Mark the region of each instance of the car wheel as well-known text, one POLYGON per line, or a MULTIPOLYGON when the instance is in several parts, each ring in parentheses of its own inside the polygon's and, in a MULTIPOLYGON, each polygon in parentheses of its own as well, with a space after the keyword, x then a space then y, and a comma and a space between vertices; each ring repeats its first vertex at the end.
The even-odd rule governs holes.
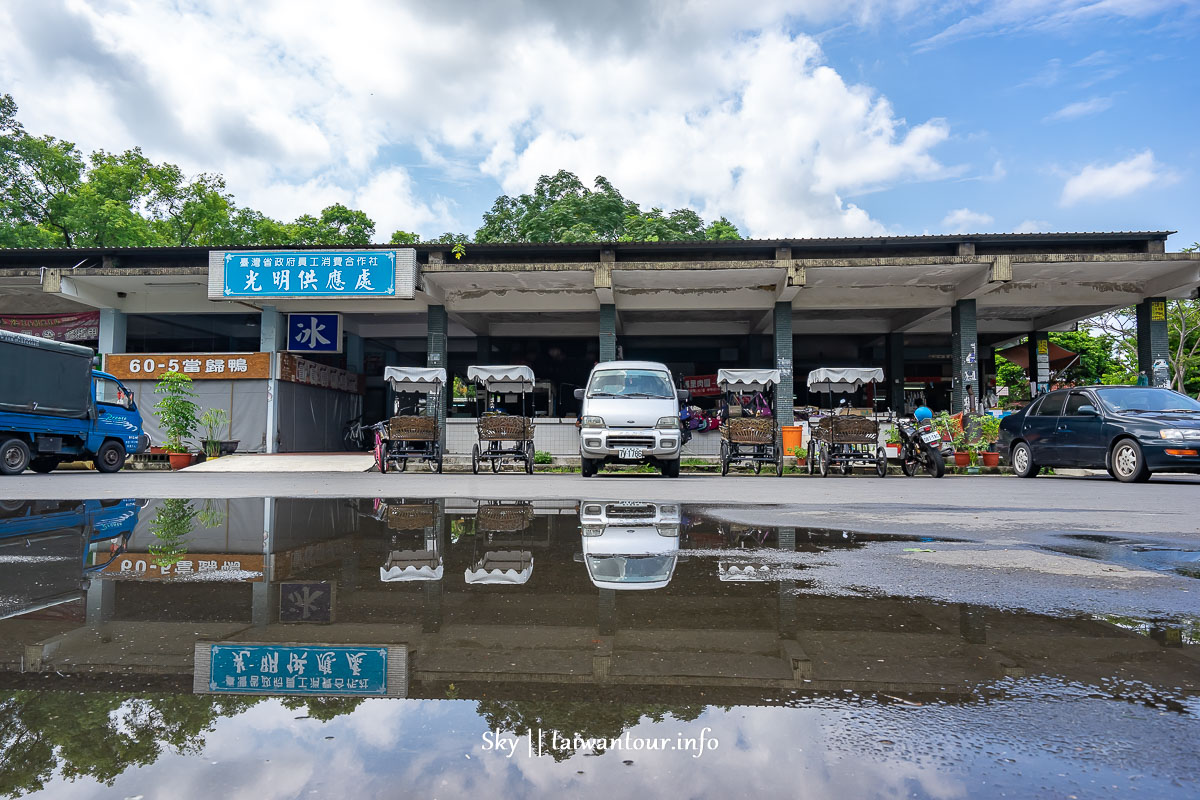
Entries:
POLYGON ((1039 473, 1040 469, 1034 461, 1031 449, 1026 442, 1022 441, 1014 445, 1011 458, 1014 472, 1018 477, 1027 478, 1036 477, 1039 473))
POLYGON ((595 473, 594 461, 581 455, 581 473, 582 477, 587 478, 592 477, 595 473))
POLYGON ((25 471, 30 461, 30 451, 28 445, 21 439, 13 438, 0 443, 0 474, 11 475, 17 475, 25 471))
POLYGON ((1137 441, 1133 439, 1122 439, 1114 445, 1110 458, 1111 466, 1117 480, 1128 483, 1137 482, 1144 482, 1150 479, 1150 472, 1146 466, 1145 459, 1142 449, 1137 441))
POLYGON ((669 462, 664 462, 663 471, 663 476, 671 478, 675 478, 679 477, 680 471, 680 461, 677 459, 669 462))
POLYGON ((119 471, 124 465, 126 458, 126 452, 124 447, 121 443, 113 441, 107 441, 97 450, 94 460, 97 471, 104 473, 114 473, 119 471))

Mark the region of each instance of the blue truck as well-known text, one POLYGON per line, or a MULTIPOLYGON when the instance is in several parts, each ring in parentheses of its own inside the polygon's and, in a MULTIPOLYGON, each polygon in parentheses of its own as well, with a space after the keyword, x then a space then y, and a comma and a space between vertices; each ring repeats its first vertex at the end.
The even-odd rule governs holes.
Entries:
POLYGON ((93 369, 94 352, 86 347, 0 330, 0 475, 20 474, 28 469, 47 474, 64 461, 91 460, 102 473, 119 472, 129 454, 142 452, 149 445, 132 393, 113 376, 93 369))

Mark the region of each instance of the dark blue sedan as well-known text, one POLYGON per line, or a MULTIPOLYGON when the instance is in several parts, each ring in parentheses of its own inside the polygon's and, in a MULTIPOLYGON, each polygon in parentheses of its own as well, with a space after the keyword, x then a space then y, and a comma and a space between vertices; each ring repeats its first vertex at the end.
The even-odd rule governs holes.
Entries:
POLYGON ((1145 482, 1155 471, 1200 472, 1200 402, 1172 390, 1145 386, 1094 386, 1053 391, 1038 398, 1023 410, 1001 420, 998 447, 1020 477, 1035 477, 1042 467, 1104 468, 1116 479, 1125 482, 1145 482))

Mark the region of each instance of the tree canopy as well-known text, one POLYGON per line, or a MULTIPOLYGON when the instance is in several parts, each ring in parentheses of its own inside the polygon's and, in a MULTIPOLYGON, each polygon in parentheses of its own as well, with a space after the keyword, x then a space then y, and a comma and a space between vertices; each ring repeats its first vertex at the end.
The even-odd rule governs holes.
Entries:
POLYGON ((573 173, 561 170, 552 176, 542 175, 532 192, 514 197, 502 194, 484 215, 483 224, 474 235, 477 243, 510 242, 677 241, 726 240, 742 238, 735 226, 723 217, 706 225, 695 211, 684 208, 665 213, 657 207, 645 212, 634 202, 626 199, 604 176, 597 176, 590 189, 573 173))

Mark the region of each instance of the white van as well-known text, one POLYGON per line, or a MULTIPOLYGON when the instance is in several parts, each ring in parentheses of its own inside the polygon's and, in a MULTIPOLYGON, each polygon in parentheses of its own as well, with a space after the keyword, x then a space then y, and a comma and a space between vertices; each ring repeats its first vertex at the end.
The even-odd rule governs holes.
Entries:
POLYGON ((580 450, 582 475, 589 478, 607 463, 639 464, 646 463, 657 466, 665 477, 678 477, 682 434, 678 405, 689 397, 686 391, 676 389, 672 375, 664 364, 644 361, 612 361, 597 364, 590 374, 586 389, 577 389, 574 396, 582 401, 580 416, 580 450))
POLYGON ((592 582, 597 588, 619 590, 643 590, 663 588, 670 583, 678 557, 681 527, 680 505, 673 503, 583 501, 580 505, 580 525, 582 540, 582 559, 592 582))

